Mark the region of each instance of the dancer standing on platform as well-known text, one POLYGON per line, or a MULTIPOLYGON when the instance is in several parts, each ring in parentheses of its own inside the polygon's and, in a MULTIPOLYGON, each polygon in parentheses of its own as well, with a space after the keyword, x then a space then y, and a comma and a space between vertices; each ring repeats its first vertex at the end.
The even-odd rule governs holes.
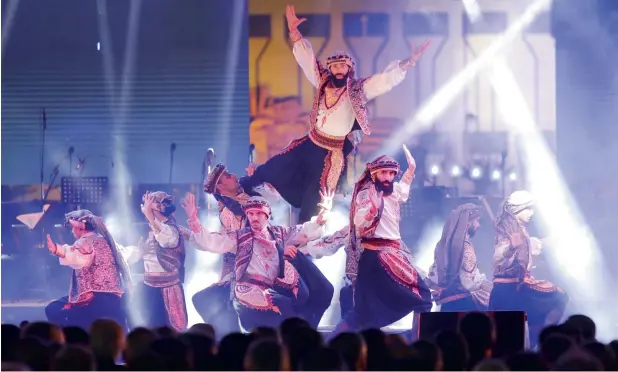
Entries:
POLYGON ((73 268, 73 272, 68 296, 52 302, 46 306, 45 311, 47 317, 50 322, 63 326, 78 326, 88 330, 92 322, 100 318, 111 318, 120 324, 125 329, 127 325, 123 300, 125 289, 130 286, 131 280, 129 269, 121 254, 117 249, 114 241, 100 217, 87 210, 77 210, 66 215, 65 226, 70 227, 76 240, 73 245, 58 245, 54 243, 50 235, 46 235, 49 252, 59 257, 60 264, 73 268))
POLYGON ((162 191, 148 192, 143 196, 142 212, 148 221, 151 229, 148 237, 145 241, 141 240, 137 247, 125 247, 124 252, 128 262, 136 262, 141 258, 144 262, 144 281, 140 292, 140 301, 144 306, 145 325, 149 327, 168 326, 178 331, 186 329, 188 321, 183 287, 185 267, 185 241, 191 234, 177 225, 174 214, 176 207, 172 196, 162 191))
POLYGON ((418 48, 413 50, 412 56, 405 60, 392 62, 384 72, 362 79, 355 79, 355 63, 346 52, 337 52, 329 57, 325 66, 317 60, 309 41, 300 34, 298 27, 305 19, 298 19, 293 6, 287 6, 286 15, 289 33, 293 45, 293 54, 310 82, 317 90, 310 116, 310 129, 308 134, 293 141, 279 153, 257 168, 253 175, 239 180, 246 191, 266 182, 270 183, 289 204, 296 208, 300 208, 299 223, 305 222, 318 213, 319 193, 321 189, 336 190, 344 170, 346 157, 360 141, 361 133, 371 134, 367 105, 369 101, 389 91, 404 80, 407 70, 414 66, 429 45, 428 41, 418 48), (347 138, 353 132, 354 143, 347 138))
POLYGON ((490 298, 489 306, 490 310, 498 310, 525 311, 527 315, 531 345, 535 345, 538 340, 538 336, 543 327, 558 323, 562 318, 568 299, 567 294, 559 287, 548 281, 534 279, 530 272, 532 265, 532 255, 540 253, 540 240, 530 237, 527 230, 527 226, 533 214, 533 197, 528 191, 516 191, 511 194, 505 202, 502 213, 496 220, 495 228, 496 232, 494 259, 494 285, 490 298))
POLYGON ((430 270, 428 280, 433 290, 432 295, 436 304, 441 305, 441 311, 482 311, 487 309, 492 283, 486 280, 485 274, 480 274, 477 263, 475 251, 471 239, 479 228, 482 211, 481 207, 467 202, 451 212, 443 228, 442 236, 435 249, 434 256, 434 262, 430 270))
POLYGON ((276 326, 287 317, 300 315, 302 307, 309 298, 309 290, 298 271, 283 256, 291 257, 290 248, 283 248, 301 241, 318 239, 322 233, 322 226, 325 222, 322 212, 315 220, 293 227, 272 226, 268 223, 271 213, 270 205, 261 197, 250 197, 242 206, 250 225, 232 233, 209 232, 201 226, 199 232, 195 232, 195 241, 200 249, 217 253, 235 253, 234 269, 231 280, 231 296, 243 328, 250 330, 258 326, 276 326))
MULTIPOLYGON (((352 282, 354 305, 354 309, 338 327, 338 331, 348 327, 355 328, 381 328, 397 321, 411 312, 426 312, 432 308, 431 292, 419 275, 412 263, 410 252, 401 239, 399 222, 400 218, 400 204, 407 201, 416 165, 406 146, 403 147, 409 167, 399 182, 392 182, 400 170, 399 163, 389 156, 381 156, 369 164, 360 179, 355 185, 350 212, 349 246, 347 250, 346 273, 352 282)), ((306 249, 314 256, 327 255, 319 243, 314 244, 309 242, 306 249)), ((343 239, 344 231, 336 233, 343 239)))

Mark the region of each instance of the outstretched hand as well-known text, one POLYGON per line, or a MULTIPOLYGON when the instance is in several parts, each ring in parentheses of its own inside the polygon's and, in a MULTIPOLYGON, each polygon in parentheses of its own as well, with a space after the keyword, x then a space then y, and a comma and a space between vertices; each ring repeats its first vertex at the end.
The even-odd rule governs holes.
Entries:
POLYGON ((154 196, 151 195, 149 191, 147 191, 144 196, 143 199, 143 204, 141 205, 141 209, 142 213, 148 217, 151 212, 152 208, 152 206, 154 203, 154 196))
POLYGON ((320 190, 320 194, 321 200, 319 204, 318 205, 321 209, 325 211, 329 211, 332 210, 333 205, 333 201, 335 193, 334 191, 329 189, 330 188, 324 188, 320 190))
POLYGON ((427 49, 431 43, 431 40, 427 39, 425 42, 418 47, 415 47, 413 40, 410 44, 410 47, 412 51, 411 57, 401 63, 404 65, 399 65, 405 69, 412 67, 415 67, 416 63, 421 57, 427 49))
POLYGON ((297 30, 298 26, 302 23, 308 19, 304 18, 300 18, 300 19, 296 16, 295 9, 293 5, 287 5, 286 8, 286 16, 288 27, 289 32, 293 32, 297 30))
POLYGON ((414 172, 415 168, 416 168, 416 164, 415 160, 412 156, 409 150, 405 144, 401 147, 403 147, 403 151, 405 155, 408 165, 408 169, 414 172))
POLYGON ((258 164, 251 162, 246 169, 247 175, 251 177, 254 174, 258 164))
POLYGON ((184 210, 189 218, 190 219, 197 219, 198 209, 195 202, 195 195, 192 193, 187 193, 183 199, 181 201, 181 205, 184 210))
POLYGON ((57 246, 53 241, 50 235, 48 234, 47 233, 46 237, 48 249, 52 254, 56 255, 58 250, 57 247, 57 246))

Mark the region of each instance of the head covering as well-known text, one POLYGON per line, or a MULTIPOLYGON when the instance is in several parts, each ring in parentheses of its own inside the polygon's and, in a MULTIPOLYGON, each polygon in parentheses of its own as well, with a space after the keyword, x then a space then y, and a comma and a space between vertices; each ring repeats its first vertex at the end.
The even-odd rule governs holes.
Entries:
POLYGON ((386 171, 390 170, 391 171, 395 171, 398 175, 400 171, 400 165, 395 159, 391 157, 386 155, 382 155, 376 159, 372 162, 367 164, 367 168, 372 176, 379 171, 385 170, 386 171))
MULTIPOLYGON (((171 195, 163 191, 158 191, 154 192, 150 192, 150 194, 153 198, 155 202, 164 206, 166 208, 162 211, 160 213, 170 220, 175 220, 173 213, 176 211, 176 207, 174 203, 174 197, 171 195)), ((146 196, 144 194, 143 198, 146 196)))
POLYGON ((90 210, 78 210, 67 213, 65 216, 66 221, 64 225, 68 225, 70 219, 75 219, 90 225, 94 228, 94 231, 102 236, 110 247, 112 251, 112 255, 119 271, 120 277, 125 290, 130 290, 132 285, 132 281, 128 264, 116 245, 114 240, 101 217, 94 215, 90 210))
POLYGON ((373 182, 374 176, 378 171, 385 170, 390 170, 400 173, 400 164, 393 158, 386 155, 382 155, 371 162, 366 164, 365 170, 354 186, 350 211, 350 245, 352 250, 356 250, 356 228, 354 222, 354 218, 356 211, 356 205, 355 201, 357 196, 360 191, 370 186, 373 182))
POLYGON ((520 190, 514 192, 506 199, 504 208, 511 214, 515 215, 525 209, 533 206, 534 202, 533 197, 531 193, 525 190, 520 190))
POLYGON ((467 203, 459 206, 450 213, 444 226, 441 237, 435 248, 434 256, 434 260, 438 277, 438 285, 443 288, 447 288, 458 278, 464 251, 464 242, 466 238, 470 222, 482 215, 482 207, 471 203, 467 203))
POLYGON ((216 187, 221 177, 227 169, 225 165, 220 163, 214 167, 208 175, 205 181, 203 186, 206 193, 210 194, 214 194, 216 191, 216 187))
POLYGON ((90 216, 94 216, 94 214, 89 210, 75 210, 65 214, 65 226, 68 227, 72 227, 70 224, 70 220, 77 220, 85 224, 90 222, 90 216))
POLYGON ((151 192, 150 194, 154 199, 155 202, 163 204, 173 204, 174 202, 174 197, 171 195, 163 191, 157 191, 155 192, 151 192))
POLYGON ((242 208, 246 215, 249 211, 257 211, 265 213, 269 218, 271 214, 271 208, 268 202, 263 197, 257 196, 251 196, 247 201, 242 204, 242 208))
POLYGON ((348 55, 345 51, 336 51, 328 57, 326 65, 329 70, 334 63, 345 63, 350 69, 350 75, 352 75, 355 69, 355 63, 352 57, 348 55))

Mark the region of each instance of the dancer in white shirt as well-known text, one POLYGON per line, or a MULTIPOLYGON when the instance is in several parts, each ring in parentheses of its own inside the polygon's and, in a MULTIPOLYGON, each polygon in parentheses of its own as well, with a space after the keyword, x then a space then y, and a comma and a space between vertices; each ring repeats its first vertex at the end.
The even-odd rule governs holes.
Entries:
MULTIPOLYGON (((397 321, 413 311, 416 313, 429 311, 432 306, 431 293, 412 263, 411 254, 401 239, 400 230, 400 204, 407 201, 416 165, 408 150, 403 146, 409 166, 399 182, 392 182, 400 170, 399 163, 392 158, 384 155, 368 164, 365 171, 355 186, 350 213, 349 240, 347 246, 346 274, 352 283, 354 304, 353 309, 337 327, 338 331, 348 328, 381 328, 397 321)), ((346 236, 344 229, 331 236, 307 244, 306 250, 316 257, 333 254, 346 236)))
POLYGON ((310 82, 317 90, 310 116, 310 129, 307 135, 294 140, 279 153, 262 165, 258 166, 253 175, 239 180, 246 192, 264 183, 270 183, 286 201, 294 207, 300 208, 299 223, 305 222, 318 213, 321 190, 335 191, 344 170, 346 157, 360 141, 361 132, 368 135, 371 133, 367 105, 369 101, 389 91, 395 86, 402 82, 405 77, 407 69, 414 66, 428 46, 429 42, 414 50, 411 57, 405 60, 392 62, 384 72, 362 79, 355 78, 355 63, 346 52, 336 52, 327 59, 326 66, 317 60, 309 41, 303 37, 298 30, 298 25, 306 20, 297 18, 293 6, 288 6, 286 12, 289 34, 293 45, 293 54, 310 82), (353 144, 349 135, 356 139, 353 144))

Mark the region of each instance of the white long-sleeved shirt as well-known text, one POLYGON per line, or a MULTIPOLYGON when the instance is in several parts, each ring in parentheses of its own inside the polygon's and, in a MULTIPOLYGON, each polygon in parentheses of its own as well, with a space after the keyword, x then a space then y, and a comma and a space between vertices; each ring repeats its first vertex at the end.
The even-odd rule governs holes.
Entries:
MULTIPOLYGON (((384 202, 384 206, 380 220, 373 236, 377 238, 396 240, 401 240, 400 229, 400 204, 406 202, 409 196, 411 184, 402 180, 394 183, 393 192, 390 196, 383 196, 384 202)), ((354 217, 354 222, 358 230, 368 227, 374 219, 369 216, 371 212, 371 201, 369 198, 369 188, 360 191, 355 201, 356 205, 356 213, 354 217)))
POLYGON ((82 253, 77 246, 81 241, 83 242, 88 236, 96 234, 95 232, 88 232, 79 239, 76 242, 73 246, 65 244, 57 246, 58 251, 57 254, 59 257, 59 262, 61 265, 68 266, 76 270, 82 269, 90 266, 94 259, 94 251, 86 253, 82 253))
POLYGON ((346 226, 334 233, 312 241, 309 241, 305 246, 300 248, 303 253, 307 253, 316 258, 320 258, 326 256, 332 256, 342 247, 348 243, 350 232, 349 226, 346 226))
MULTIPOLYGON (((355 121, 355 114, 347 92, 348 91, 344 91, 337 104, 329 109, 327 108, 323 96, 319 104, 319 109, 317 117, 317 129, 330 136, 335 136, 339 137, 346 136, 350 133, 355 121)), ((401 69, 399 66, 400 61, 394 61, 386 68, 384 72, 373 75, 365 82, 363 88, 365 96, 368 101, 388 92, 394 87, 399 84, 405 79, 406 71, 401 69)), ((302 38, 293 45, 293 53, 297 61, 310 83, 317 88, 320 81, 319 71, 317 71, 316 58, 312 47, 310 43, 307 39, 302 38)))
MULTIPOLYGON (((247 273, 264 277, 270 280, 274 281, 279 271, 279 258, 274 241, 266 229, 264 231, 254 232, 254 239, 253 254, 247 268, 247 273)), ((221 254, 226 253, 237 253, 237 245, 236 232, 229 233, 209 232, 202 226, 202 231, 193 234, 192 239, 197 249, 221 254)), ((288 238, 297 233, 306 235, 308 240, 314 240, 319 238, 323 232, 323 227, 312 220, 296 227, 290 228, 291 232, 288 238)))
MULTIPOLYGON (((135 263, 141 259, 143 259, 145 272, 150 273, 157 273, 166 272, 159 262, 155 251, 149 251, 143 254, 137 246, 124 246, 116 244, 119 250, 128 264, 130 265, 135 263)), ((166 224, 161 224, 160 231, 156 233, 152 231, 150 233, 161 247, 166 248, 172 248, 178 246, 179 235, 177 230, 166 224)))

